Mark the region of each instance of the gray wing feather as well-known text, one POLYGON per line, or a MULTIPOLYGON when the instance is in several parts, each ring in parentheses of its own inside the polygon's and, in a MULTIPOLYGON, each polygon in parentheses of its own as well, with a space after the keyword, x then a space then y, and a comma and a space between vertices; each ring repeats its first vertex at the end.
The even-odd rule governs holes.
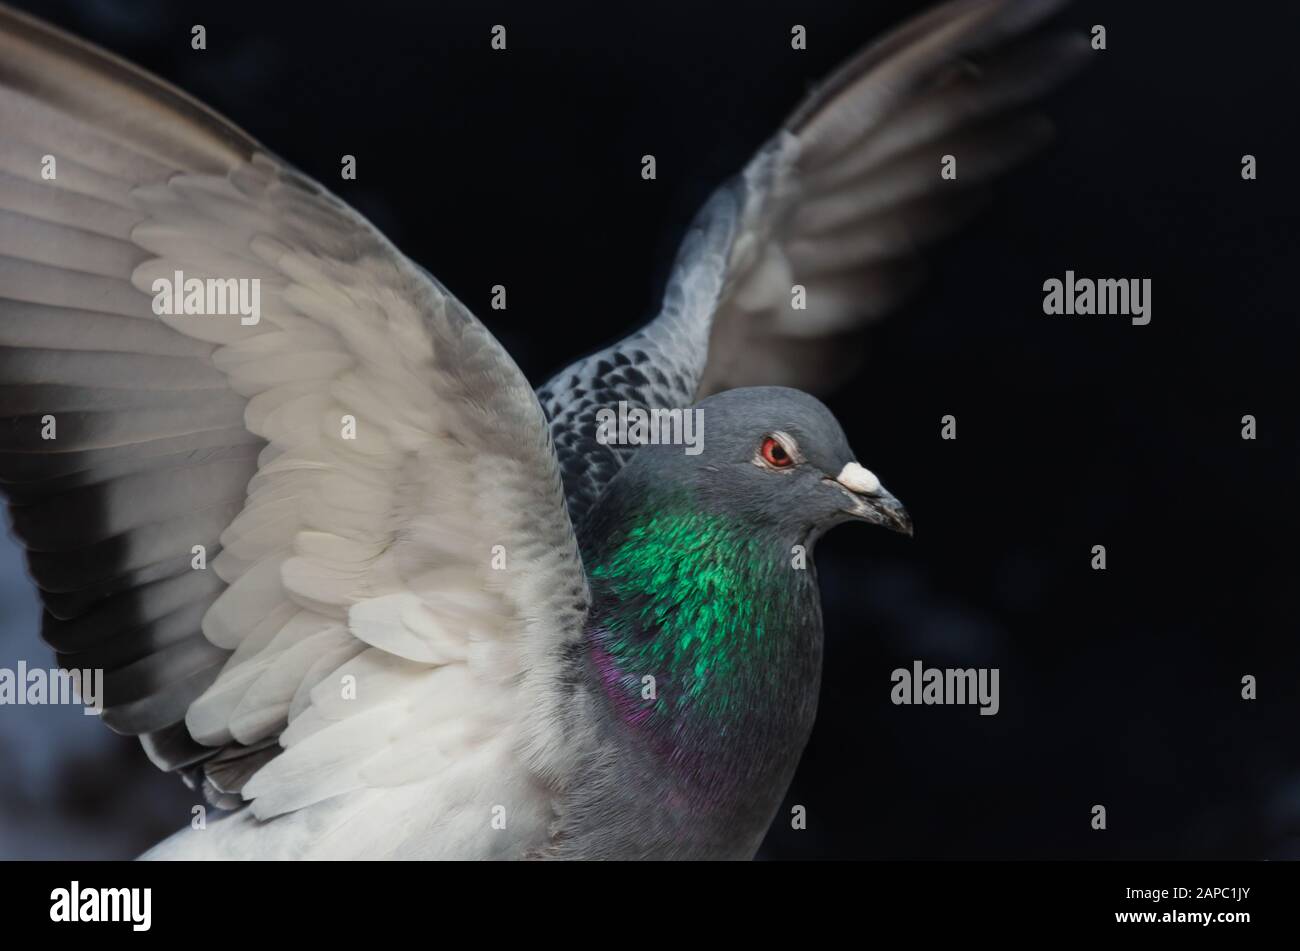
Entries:
POLYGON ((698 214, 682 244, 665 293, 662 310, 653 322, 626 338, 571 365, 538 390, 538 397, 547 412, 561 467, 570 514, 579 525, 605 485, 626 462, 632 448, 596 441, 596 413, 621 401, 638 408, 690 406, 708 354, 709 322, 700 315, 711 313, 722 292, 726 262, 739 222, 739 186, 733 185, 719 190, 698 214))
MULTIPOLYGON (((45 607, 43 634, 64 666, 105 668, 104 721, 116 731, 140 736, 149 757, 229 805, 250 778, 281 753, 280 735, 295 713, 311 708, 311 687, 346 661, 368 651, 372 667, 407 663, 405 655, 374 661, 388 649, 431 655, 418 638, 461 628, 438 616, 444 591, 452 611, 479 611, 477 629, 529 633, 518 647, 519 677, 538 711, 554 672, 544 668, 579 626, 587 594, 544 415, 518 368, 478 322, 353 212, 201 104, 127 63, 0 6, 0 485, 45 607), (256 328, 217 322, 170 326, 152 313, 145 288, 153 271, 183 265, 190 274, 262 278, 266 316, 256 328), (492 596, 454 590, 490 554, 490 541, 470 535, 476 526, 509 549, 514 571, 495 577, 492 596), (364 438, 354 447, 321 440, 322 415, 338 412, 336 400, 357 413, 364 438), (397 608, 368 611, 376 628, 353 627, 348 608, 383 595, 397 608), (442 538, 439 526, 464 518, 467 504, 495 513, 460 526, 466 537, 442 538), (204 545, 213 570, 192 570, 194 545, 204 545), (203 725, 210 745, 195 743, 186 716, 203 725), (56 157, 56 176, 42 178, 44 155, 56 157), (43 437, 43 419, 57 422, 56 439, 43 437), (477 484, 476 460, 495 474, 477 484)), ((338 793, 337 764, 316 763, 311 742, 291 750, 293 765, 261 780, 273 809, 338 793), (324 778, 318 785, 301 780, 308 768, 324 778)), ((547 720, 524 731, 538 757, 552 749, 547 720)), ((374 733, 375 753, 395 737, 392 723, 374 733)), ((411 719, 414 744, 424 723, 411 719)))
POLYGON ((982 186, 1044 144, 1051 129, 1045 118, 1023 111, 1080 65, 1087 45, 1080 36, 1044 35, 1037 31, 1067 0, 956 0, 929 11, 864 49, 812 93, 736 179, 721 187, 692 226, 670 279, 661 315, 628 338, 560 372, 538 392, 549 415, 574 518, 579 520, 632 451, 597 445, 595 415, 603 406, 684 407, 713 392, 745 385, 786 385, 817 392, 831 388, 852 373, 861 359, 863 327, 900 306, 924 277, 917 253, 957 228, 987 203, 982 186), (941 157, 950 154, 958 158, 957 180, 940 179, 941 157), (805 308, 792 308, 794 285, 804 287, 805 308))
MULTIPOLYGON (((183 718, 186 705, 215 679, 229 654, 202 638, 200 619, 224 587, 215 575, 189 571, 191 544, 206 544, 213 556, 220 551, 219 533, 239 509, 262 442, 243 427, 244 398, 230 392, 210 358, 216 347, 145 319, 149 304, 130 283, 131 272, 152 255, 131 241, 132 230, 147 219, 130 196, 137 187, 163 184, 177 172, 224 172, 252 156, 256 144, 186 96, 109 55, 12 10, 0 8, 0 388, 0 473, 15 534, 28 550, 28 564, 46 607, 42 633, 66 666, 106 668, 104 721, 116 730, 151 737, 183 718), (42 419, 55 416, 56 439, 42 439, 42 419), (56 158, 55 178, 41 178, 44 155, 56 158)), ((173 730, 170 742, 156 744, 154 760, 169 769, 212 754, 173 730)))

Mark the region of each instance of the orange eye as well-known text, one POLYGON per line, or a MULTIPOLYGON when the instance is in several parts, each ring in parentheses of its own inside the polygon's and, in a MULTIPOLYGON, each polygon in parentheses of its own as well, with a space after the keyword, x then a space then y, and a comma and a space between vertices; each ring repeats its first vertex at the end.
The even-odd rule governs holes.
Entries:
POLYGON ((763 439, 760 451, 763 460, 770 465, 777 468, 783 468, 791 466, 794 461, 783 445, 774 436, 768 436, 763 439))

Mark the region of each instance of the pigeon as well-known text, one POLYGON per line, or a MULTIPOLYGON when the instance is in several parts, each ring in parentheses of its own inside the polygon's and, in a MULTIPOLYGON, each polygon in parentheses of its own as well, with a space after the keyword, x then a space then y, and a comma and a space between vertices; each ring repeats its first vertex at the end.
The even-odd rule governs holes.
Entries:
POLYGON ((181 90, 35 19, 0 7, 0 482, 44 607, 42 634, 65 668, 104 670, 101 718, 113 731, 138 737, 151 762, 182 777, 217 813, 161 842, 145 859, 752 859, 779 808, 815 720, 824 639, 813 546, 829 527, 853 521, 911 534, 908 513, 848 444, 841 426, 817 397, 856 371, 865 327, 898 307, 917 283, 917 255, 982 207, 988 182, 1044 145, 1051 127, 1032 106, 1083 61, 1085 40, 1050 28, 1058 0, 952 0, 893 30, 821 83, 735 178, 719 187, 686 232, 657 317, 623 340, 573 363, 535 390, 498 342, 453 294, 339 199, 181 90))

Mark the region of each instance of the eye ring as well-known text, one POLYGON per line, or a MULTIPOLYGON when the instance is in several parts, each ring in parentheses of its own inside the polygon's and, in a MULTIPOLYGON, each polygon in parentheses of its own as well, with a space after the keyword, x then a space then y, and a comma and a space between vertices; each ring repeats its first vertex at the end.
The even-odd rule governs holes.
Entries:
POLYGON ((764 437, 759 449, 759 456, 764 463, 772 468, 783 469, 793 466, 795 462, 794 456, 778 438, 772 435, 764 437))

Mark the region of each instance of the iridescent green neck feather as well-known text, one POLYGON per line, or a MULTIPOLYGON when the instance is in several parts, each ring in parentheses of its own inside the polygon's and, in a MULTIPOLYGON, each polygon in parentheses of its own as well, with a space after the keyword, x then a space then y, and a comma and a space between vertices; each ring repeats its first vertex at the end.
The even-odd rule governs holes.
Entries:
POLYGON ((789 544, 739 523, 733 515, 699 510, 681 496, 651 499, 621 512, 608 534, 588 545, 587 566, 596 597, 590 640, 593 660, 605 688, 624 719, 635 724, 673 724, 677 734, 683 722, 707 721, 724 731, 780 705, 786 680, 801 667, 799 653, 808 653, 804 629, 820 627, 814 583, 789 544))

